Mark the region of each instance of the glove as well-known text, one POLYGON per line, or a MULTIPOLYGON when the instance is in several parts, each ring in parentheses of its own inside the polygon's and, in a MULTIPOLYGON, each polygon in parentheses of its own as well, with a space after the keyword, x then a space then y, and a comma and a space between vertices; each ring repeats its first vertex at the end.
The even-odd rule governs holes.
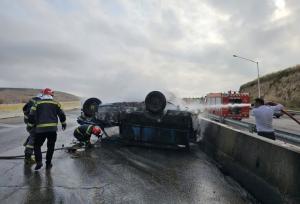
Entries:
POLYGON ((23 146, 26 147, 26 145, 27 145, 29 141, 29 137, 28 136, 26 140, 23 144, 23 146))
POLYGON ((62 130, 65 130, 67 126, 67 124, 65 123, 63 124, 62 125, 62 130))
POLYGON ((32 129, 33 128, 27 125, 26 129, 28 133, 29 132, 30 134, 30 132, 32 129))

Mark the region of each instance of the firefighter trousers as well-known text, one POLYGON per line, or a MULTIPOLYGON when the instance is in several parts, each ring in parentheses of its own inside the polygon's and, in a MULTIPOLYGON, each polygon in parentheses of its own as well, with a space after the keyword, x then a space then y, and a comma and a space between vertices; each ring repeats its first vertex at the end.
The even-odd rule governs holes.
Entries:
POLYGON ((75 130, 73 135, 74 135, 75 138, 80 142, 88 142, 90 139, 90 137, 85 136, 79 133, 75 130))
POLYGON ((26 140, 25 144, 24 142, 25 149, 24 151, 25 155, 25 159, 30 159, 32 154, 33 154, 34 148, 34 143, 35 135, 34 133, 30 133, 30 134, 26 140))
POLYGON ((51 161, 53 156, 55 145, 55 144, 57 137, 57 133, 55 132, 45 132, 43 133, 36 133, 35 138, 34 148, 35 158, 37 164, 41 164, 42 162, 42 158, 41 147, 47 138, 47 147, 46 160, 46 164, 51 164, 51 161))

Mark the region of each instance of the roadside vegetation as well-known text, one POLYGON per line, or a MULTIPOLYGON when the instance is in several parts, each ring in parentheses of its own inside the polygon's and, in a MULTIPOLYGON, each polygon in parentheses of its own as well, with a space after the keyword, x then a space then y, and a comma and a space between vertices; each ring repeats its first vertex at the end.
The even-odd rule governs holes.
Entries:
MULTIPOLYGON (((0 104, 12 104, 25 103, 31 98, 37 95, 40 91, 40 89, 36 89, 18 88, 0 88, 0 104)), ((57 91, 55 91, 55 95, 54 99, 57 101, 61 102, 72 101, 80 101, 80 98, 74 95, 68 93, 57 91)))
MULTIPOLYGON (((300 108, 300 65, 295 65, 297 66, 292 67, 276 72, 260 77, 261 87, 261 94, 263 98, 267 101, 271 101, 278 102, 282 104, 288 108, 299 110, 300 108)), ((240 87, 240 91, 245 92, 249 92, 252 99, 257 97, 257 80, 253 80, 245 84, 240 87)))
MULTIPOLYGON (((24 107, 24 103, 21 103, 17 104, 0 104, 0 112, 3 111, 22 111, 23 105, 24 107)), ((71 101, 67 102, 60 102, 61 105, 64 110, 68 110, 78 108, 80 107, 80 101, 71 101)))
MULTIPOLYGON (((22 116, 23 114, 22 109, 25 103, 31 98, 35 96, 39 93, 40 90, 36 89, 29 89, 9 88, 0 88, 0 118, 13 117, 18 116, 22 116)), ((55 92, 55 96, 54 99, 59 102, 64 110, 70 110, 80 108, 80 98, 71 94, 66 93, 62 92, 55 92)))

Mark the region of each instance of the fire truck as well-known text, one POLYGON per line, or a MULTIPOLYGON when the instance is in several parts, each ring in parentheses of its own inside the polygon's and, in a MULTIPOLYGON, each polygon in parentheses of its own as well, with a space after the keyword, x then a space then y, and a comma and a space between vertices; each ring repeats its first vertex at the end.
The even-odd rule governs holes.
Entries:
POLYGON ((206 95, 205 100, 205 109, 207 113, 215 115, 226 118, 232 118, 230 119, 240 120, 243 118, 249 118, 250 104, 250 98, 249 93, 242 93, 234 91, 230 91, 226 93, 210 93, 206 95))

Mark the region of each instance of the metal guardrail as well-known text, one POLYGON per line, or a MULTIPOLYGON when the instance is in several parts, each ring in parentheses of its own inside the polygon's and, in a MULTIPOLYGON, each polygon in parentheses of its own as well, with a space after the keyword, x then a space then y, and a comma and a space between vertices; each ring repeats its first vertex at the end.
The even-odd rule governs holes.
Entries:
POLYGON ((293 115, 300 115, 300 111, 288 110, 285 111, 293 115))
MULTIPOLYGON (((256 132, 255 124, 249 123, 249 122, 234 120, 233 119, 223 118, 219 116, 209 114, 208 117, 209 118, 215 120, 224 124, 231 125, 229 126, 237 127, 248 130, 250 133, 256 132)), ((287 142, 300 145, 300 134, 297 134, 284 131, 276 129, 274 129, 275 135, 278 138, 287 142)))
POLYGON ((293 143, 295 143, 300 144, 300 135, 296 134, 283 131, 279 130, 275 130, 275 136, 284 140, 289 141, 293 143))

